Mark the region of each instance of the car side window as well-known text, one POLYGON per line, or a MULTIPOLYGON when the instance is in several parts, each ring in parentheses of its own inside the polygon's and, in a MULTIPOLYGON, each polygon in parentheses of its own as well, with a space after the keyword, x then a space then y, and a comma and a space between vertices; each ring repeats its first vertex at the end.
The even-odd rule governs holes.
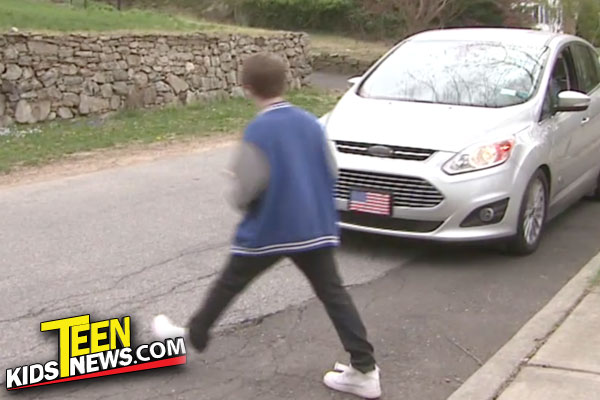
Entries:
POLYGON ((597 72, 597 77, 599 84, 600 82, 600 55, 595 49, 589 48, 588 47, 588 52, 590 55, 592 60, 592 64, 594 64, 597 72))
POLYGON ((557 58, 553 67, 552 74, 546 92, 545 100, 542 109, 542 114, 540 120, 546 119, 552 116, 558 102, 558 94, 564 91, 573 90, 575 86, 575 75, 571 55, 569 50, 565 48, 557 58))
POLYGON ((552 116, 553 112, 553 107, 552 102, 551 91, 547 90, 544 101, 541 114, 540 121, 547 119, 552 116))
POLYGON ((597 64, 598 60, 594 58, 594 51, 584 44, 578 43, 573 45, 572 44, 572 49, 578 81, 578 85, 577 90, 587 94, 593 91, 600 83, 600 75, 597 64))

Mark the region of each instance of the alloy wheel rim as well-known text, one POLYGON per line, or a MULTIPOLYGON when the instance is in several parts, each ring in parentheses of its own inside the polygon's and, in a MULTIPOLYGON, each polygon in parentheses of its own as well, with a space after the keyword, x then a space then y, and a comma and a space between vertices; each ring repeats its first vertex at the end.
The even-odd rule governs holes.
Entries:
POLYGON ((534 183, 529 190, 528 194, 526 210, 525 211, 523 223, 523 232, 524 238, 529 245, 535 244, 539 238, 541 233, 545 216, 546 202, 546 195, 543 183, 538 178, 534 183))

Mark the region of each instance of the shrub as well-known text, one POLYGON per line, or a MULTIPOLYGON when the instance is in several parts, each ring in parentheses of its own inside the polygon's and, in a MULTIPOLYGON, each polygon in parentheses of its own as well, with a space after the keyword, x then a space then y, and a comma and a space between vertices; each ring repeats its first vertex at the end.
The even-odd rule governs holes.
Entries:
POLYGON ((525 13, 522 7, 515 6, 515 2, 511 0, 469 0, 464 2, 463 6, 458 14, 448 22, 447 26, 455 27, 462 26, 476 26, 499 27, 527 27, 530 22, 528 13, 525 13))
POLYGON ((586 39, 595 45, 600 47, 600 4, 597 3, 597 0, 583 0, 579 3, 579 7, 576 30, 578 35, 586 39))
POLYGON ((354 36, 358 36, 362 38, 377 39, 393 39, 396 41, 401 40, 405 34, 405 26, 401 15, 397 13, 377 13, 368 11, 361 8, 357 8, 349 14, 346 32, 350 33, 354 36))
POLYGON ((281 29, 317 30, 334 31, 343 29, 348 17, 354 6, 354 0, 233 0, 237 15, 241 15, 248 24, 253 26, 270 27, 281 29))

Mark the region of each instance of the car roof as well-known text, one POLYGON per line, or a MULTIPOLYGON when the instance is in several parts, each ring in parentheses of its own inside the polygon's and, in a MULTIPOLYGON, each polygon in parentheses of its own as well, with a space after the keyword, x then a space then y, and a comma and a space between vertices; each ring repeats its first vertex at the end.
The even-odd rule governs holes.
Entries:
POLYGON ((546 46, 556 38, 560 42, 566 39, 575 37, 558 33, 540 31, 528 29, 494 28, 452 28, 446 29, 426 31, 415 35, 408 39, 411 41, 435 41, 439 40, 450 41, 476 41, 493 42, 531 47, 541 47, 546 46))

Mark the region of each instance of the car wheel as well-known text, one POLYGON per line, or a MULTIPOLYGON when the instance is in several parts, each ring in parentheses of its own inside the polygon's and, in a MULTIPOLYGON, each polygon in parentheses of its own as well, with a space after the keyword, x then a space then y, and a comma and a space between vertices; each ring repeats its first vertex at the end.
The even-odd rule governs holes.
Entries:
POLYGON ((548 181, 546 175, 539 169, 531 179, 526 189, 522 202, 519 215, 517 234, 512 238, 508 244, 508 249, 510 253, 517 255, 527 255, 536 251, 539 245, 544 229, 547 215, 548 197, 548 181))

